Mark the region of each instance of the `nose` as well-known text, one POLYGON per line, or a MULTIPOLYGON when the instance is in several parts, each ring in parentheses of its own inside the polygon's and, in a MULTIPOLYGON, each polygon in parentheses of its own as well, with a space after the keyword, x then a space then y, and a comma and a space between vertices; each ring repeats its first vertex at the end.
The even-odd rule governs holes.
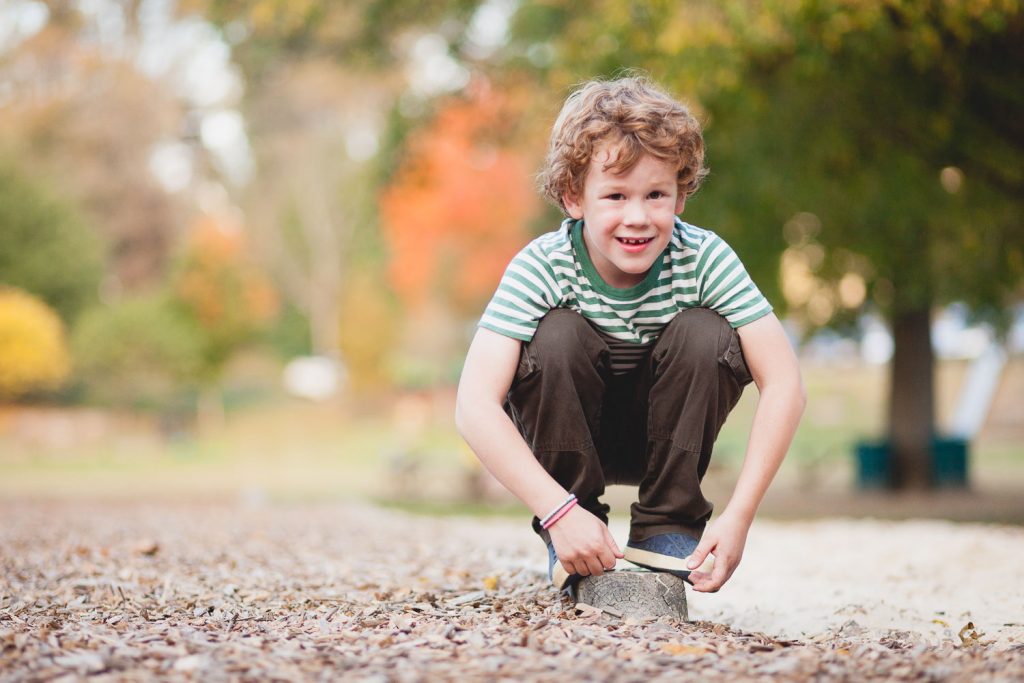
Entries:
POLYGON ((647 225, 648 221, 648 214, 643 201, 628 201, 624 207, 623 220, 623 224, 627 226, 633 226, 642 227, 647 225))

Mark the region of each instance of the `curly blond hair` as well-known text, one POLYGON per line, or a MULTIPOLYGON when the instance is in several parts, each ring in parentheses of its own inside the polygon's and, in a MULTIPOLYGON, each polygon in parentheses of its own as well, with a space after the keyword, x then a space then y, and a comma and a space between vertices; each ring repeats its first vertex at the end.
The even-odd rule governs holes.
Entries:
POLYGON ((610 145, 612 159, 604 169, 618 173, 629 171, 645 153, 677 167, 677 183, 680 196, 687 197, 695 193, 708 171, 704 164, 704 146, 700 125, 687 108, 644 77, 633 75, 613 80, 595 80, 585 83, 568 96, 554 125, 544 167, 539 176, 540 192, 565 212, 563 196, 582 197, 585 179, 592 158, 597 149, 606 144, 610 145))

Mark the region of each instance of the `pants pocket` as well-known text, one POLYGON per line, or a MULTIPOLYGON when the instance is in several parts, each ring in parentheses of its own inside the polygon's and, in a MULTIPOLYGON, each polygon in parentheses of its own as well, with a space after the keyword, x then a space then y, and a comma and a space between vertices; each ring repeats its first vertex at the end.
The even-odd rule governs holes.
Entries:
POLYGON ((724 356, 721 361, 729 367, 739 386, 742 387, 748 384, 753 380, 743 354, 738 333, 732 329, 730 336, 729 343, 724 356))

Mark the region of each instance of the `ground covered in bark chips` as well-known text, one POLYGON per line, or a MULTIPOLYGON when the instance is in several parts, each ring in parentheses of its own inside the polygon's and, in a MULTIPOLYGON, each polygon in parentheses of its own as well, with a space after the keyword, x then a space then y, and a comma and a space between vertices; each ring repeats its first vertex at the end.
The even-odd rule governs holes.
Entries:
MULTIPOLYGON (((523 520, 419 517, 360 505, 251 505, 0 502, 0 681, 81 680, 323 680, 382 681, 461 680, 821 680, 1024 680, 1024 602, 1022 592, 1024 537, 1017 528, 862 522, 757 523, 741 570, 719 595, 690 595, 691 621, 625 621, 557 597, 544 579, 544 549, 523 520), (871 557, 865 539, 885 534, 906 556, 871 557), (955 570, 965 550, 989 556, 996 569, 972 556, 977 571, 955 570), (950 539, 941 559, 914 560, 915 552, 943 545, 935 539, 950 539)), ((612 529, 624 540, 620 521, 612 529)))

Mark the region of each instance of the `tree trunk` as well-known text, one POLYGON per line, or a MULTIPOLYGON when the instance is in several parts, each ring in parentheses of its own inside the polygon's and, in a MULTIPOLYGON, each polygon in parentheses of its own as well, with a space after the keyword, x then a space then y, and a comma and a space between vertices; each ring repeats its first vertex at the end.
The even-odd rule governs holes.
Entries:
POLYGON ((934 358, 930 334, 930 307, 925 307, 893 312, 894 353, 892 358, 889 412, 889 433, 893 488, 904 490, 921 490, 933 487, 931 442, 934 432, 934 358))
POLYGON ((309 303, 308 310, 310 326, 312 350, 314 354, 333 358, 338 355, 340 346, 340 309, 337 283, 334 278, 322 278, 311 277, 308 299, 309 303))

